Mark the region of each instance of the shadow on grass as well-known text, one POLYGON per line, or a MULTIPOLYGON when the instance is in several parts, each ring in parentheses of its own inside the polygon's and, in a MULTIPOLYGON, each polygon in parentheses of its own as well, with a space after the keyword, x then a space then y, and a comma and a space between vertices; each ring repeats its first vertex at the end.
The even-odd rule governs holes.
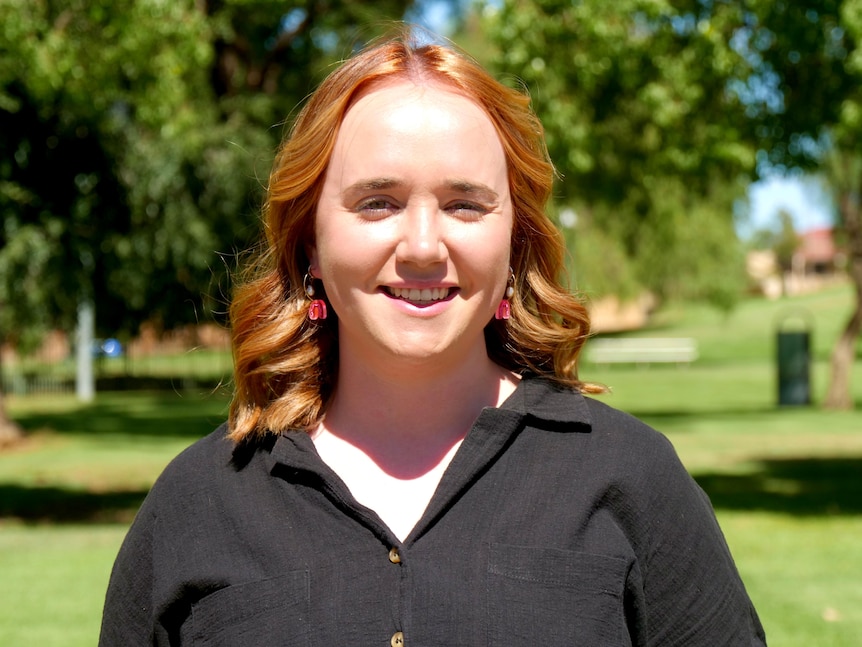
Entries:
POLYGON ((147 493, 146 491, 130 491, 97 493, 57 487, 31 487, 8 484, 0 484, 0 520, 11 519, 34 523, 130 523, 147 493))
MULTIPOLYGON (((862 515, 862 458, 810 458, 798 459, 765 460, 758 464, 760 469, 752 473, 740 474, 716 473, 698 473, 693 476, 707 493, 716 509, 775 512, 799 516, 862 515)), ((3 484, 0 488, 0 521, 11 518, 33 523, 129 523, 146 495, 146 491, 113 491, 98 493, 55 487, 31 487, 3 484)))
MULTIPOLYGON (((100 438, 105 443, 129 446, 132 453, 136 442, 148 442, 172 439, 194 440, 210 433, 226 419, 228 399, 222 393, 134 392, 98 393, 96 402, 84 405, 72 402, 51 403, 55 410, 40 404, 38 400, 17 406, 13 419, 25 430, 25 434, 36 441, 34 445, 23 444, 3 456, 4 460, 14 460, 15 451, 39 451, 39 439, 50 435, 100 438)), ((36 485, 0 482, 0 521, 12 519, 33 523, 129 523, 148 492, 135 486, 106 491, 50 484, 36 485)))
MULTIPOLYGON (((686 409, 684 404, 672 409, 625 408, 626 412, 663 432, 683 433, 693 430, 700 421, 707 417, 712 421, 728 421, 729 428, 745 423, 754 428, 767 422, 787 419, 798 425, 800 420, 815 421, 825 413, 836 417, 854 415, 862 409, 862 397, 855 401, 855 407, 849 411, 827 411, 818 404, 798 406, 763 405, 755 402, 747 406, 726 406, 719 400, 708 409, 701 402, 693 402, 690 409, 686 409)), ((854 430, 857 425, 854 420, 854 430)))
POLYGON ((770 459, 759 462, 757 472, 742 474, 716 473, 697 473, 693 476, 710 497, 715 508, 720 509, 776 512, 801 516, 842 515, 862 515, 862 458, 837 458, 814 458, 770 459))
POLYGON ((126 435, 130 441, 137 437, 201 437, 212 431, 226 419, 228 399, 222 394, 199 395, 170 392, 148 393, 117 393, 99 394, 95 402, 66 411, 53 412, 37 411, 15 414, 14 419, 26 432, 49 431, 60 434, 70 433, 126 435))
MULTIPOLYGON (((739 474, 723 472, 701 472, 694 477, 708 494, 717 509, 748 511, 767 511, 801 516, 840 515, 862 515, 862 458, 818 458, 766 459, 756 463, 753 471, 739 474)), ((60 434, 98 434, 132 442, 137 438, 203 437, 223 421, 226 414, 227 399, 221 395, 200 396, 166 393, 138 394, 101 394, 95 403, 56 413, 34 412, 14 416, 27 431, 48 430, 60 434)), ((95 492, 72 488, 0 484, 0 520, 13 518, 31 522, 127 522, 131 520, 146 494, 143 490, 95 492)), ((642 414, 653 424, 660 415, 670 419, 697 415, 687 413, 666 411, 642 414)), ((741 410, 724 415, 752 412, 741 410)))

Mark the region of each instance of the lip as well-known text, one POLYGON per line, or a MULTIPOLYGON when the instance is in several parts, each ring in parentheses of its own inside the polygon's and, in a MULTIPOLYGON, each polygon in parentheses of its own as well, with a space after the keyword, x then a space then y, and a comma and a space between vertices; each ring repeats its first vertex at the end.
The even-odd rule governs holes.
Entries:
POLYGON ((422 310, 426 310, 435 306, 440 306, 449 302, 459 293, 460 289, 457 286, 451 285, 407 283, 403 284, 389 284, 381 286, 379 290, 383 295, 394 302, 408 305, 422 310), (443 298, 424 300, 414 300, 393 294, 393 290, 417 290, 421 291, 426 290, 448 290, 448 294, 443 298))

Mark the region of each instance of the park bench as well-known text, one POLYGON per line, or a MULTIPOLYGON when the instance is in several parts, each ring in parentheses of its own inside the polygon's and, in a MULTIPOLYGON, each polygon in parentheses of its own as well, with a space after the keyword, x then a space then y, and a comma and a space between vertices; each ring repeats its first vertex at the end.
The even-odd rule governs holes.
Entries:
POLYGON ((680 365, 688 364, 696 360, 698 356, 697 342, 690 338, 639 338, 633 337, 621 338, 593 338, 586 343, 586 356, 589 361, 596 364, 639 364, 646 365, 656 363, 674 363, 680 365))

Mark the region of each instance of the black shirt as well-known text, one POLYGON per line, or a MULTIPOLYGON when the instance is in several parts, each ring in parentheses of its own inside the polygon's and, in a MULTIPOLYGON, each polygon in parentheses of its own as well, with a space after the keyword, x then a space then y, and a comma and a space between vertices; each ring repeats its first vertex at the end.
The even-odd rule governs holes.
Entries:
POLYGON ((524 379, 502 407, 484 409, 452 460, 422 518, 402 544, 371 510, 357 503, 345 485, 319 457, 307 433, 288 432, 254 447, 236 447, 226 439, 224 427, 191 446, 170 464, 149 493, 120 550, 107 592, 100 646, 199 645, 338 647, 479 647, 670 645, 691 646, 765 645, 764 633, 734 566, 708 500, 682 466, 665 437, 626 414, 540 379, 524 379))

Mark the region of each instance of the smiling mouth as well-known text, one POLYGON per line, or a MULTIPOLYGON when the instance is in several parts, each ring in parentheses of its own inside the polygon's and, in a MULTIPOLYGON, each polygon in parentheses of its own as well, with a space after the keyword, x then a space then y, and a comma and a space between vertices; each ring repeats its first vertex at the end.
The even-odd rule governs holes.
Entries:
POLYGON ((421 289, 415 288, 405 288, 385 287, 386 293, 395 298, 407 301, 416 305, 426 305, 446 299, 450 294, 450 288, 446 287, 425 288, 421 289))

